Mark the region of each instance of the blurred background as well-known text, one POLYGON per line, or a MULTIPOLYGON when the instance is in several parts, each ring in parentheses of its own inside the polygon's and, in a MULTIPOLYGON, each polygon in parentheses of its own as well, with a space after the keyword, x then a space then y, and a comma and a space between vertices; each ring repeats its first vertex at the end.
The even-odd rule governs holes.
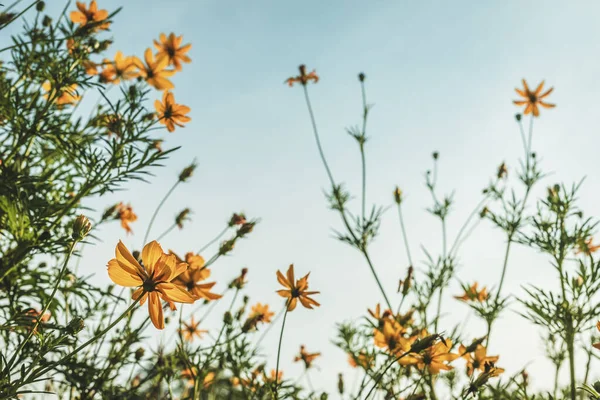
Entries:
MULTIPOLYGON (((560 181, 569 184, 587 177, 579 195, 585 215, 600 216, 598 164, 598 111, 600 30, 596 29, 600 3, 589 1, 423 2, 219 1, 98 0, 99 7, 111 10, 124 6, 111 28, 115 41, 111 50, 140 57, 160 33, 174 32, 193 45, 189 54, 193 61, 174 77, 176 102, 190 106, 192 122, 170 134, 160 131, 156 137, 165 139, 163 148, 183 146, 146 184, 141 182, 87 204, 99 216, 106 207, 120 201, 131 203, 140 220, 132 224, 135 235, 128 236, 116 221, 95 232, 103 241, 84 248, 79 272, 107 285, 106 262, 113 257, 116 242, 121 238, 130 249, 139 249, 152 213, 181 170, 195 158, 199 166, 190 181, 180 185, 159 214, 149 238, 154 239, 174 222, 175 214, 189 206, 192 220, 160 241, 164 248, 181 254, 201 248, 224 228, 232 213, 244 211, 248 218, 261 218, 254 232, 211 269, 219 292, 245 267, 249 268, 247 292, 252 302, 266 302, 277 311, 283 306, 274 272, 295 263, 297 275, 311 272, 310 284, 322 306, 314 310, 299 308, 288 317, 281 358, 284 377, 299 377, 305 367, 291 362, 300 345, 323 353, 310 375, 315 387, 335 393, 338 372, 344 372, 348 388, 355 377, 343 352, 330 343, 336 337, 336 322, 359 319, 383 299, 360 253, 333 238, 333 229, 341 229, 339 215, 329 209, 322 192, 329 184, 317 152, 301 89, 283 84, 302 62, 319 73, 320 83, 309 87, 324 148, 336 180, 343 182, 356 197, 350 205, 355 212, 360 208, 360 155, 356 144, 344 129, 361 122, 361 96, 357 73, 366 73, 367 102, 374 104, 367 129, 367 203, 392 206, 394 185, 399 185, 405 194, 403 209, 416 268, 422 268, 423 246, 433 253, 441 251, 440 223, 426 211, 432 202, 424 183, 424 172, 432 166, 431 152, 439 151, 439 188, 442 193, 454 192, 455 205, 447 225, 450 244, 501 162, 507 162, 510 181, 516 184, 516 168, 523 151, 514 115, 521 110, 512 104, 523 77, 534 87, 542 80, 556 89, 547 100, 558 107, 543 111, 534 126, 533 147, 547 176, 536 188, 536 199, 544 195, 546 187, 560 181)), ((536 328, 519 315, 520 306, 515 299, 494 328, 490 355, 500 354, 498 365, 513 374, 526 366, 534 388, 548 388, 553 370, 543 356, 544 345, 536 328)), ((461 281, 493 287, 499 283, 504 247, 503 234, 484 221, 462 247, 457 274, 461 281)), ((379 235, 370 251, 388 294, 393 294, 408 265, 395 208, 386 211, 379 235)), ((556 272, 545 257, 515 245, 503 292, 522 296, 524 284, 550 288, 557 284, 556 272)), ((485 335, 485 328, 464 304, 451 297, 462 293, 457 279, 445 293, 441 328, 449 332, 456 323, 468 327, 469 339, 485 335)), ((280 325, 274 327, 262 344, 269 368, 274 368, 280 325)), ((215 330, 231 299, 231 292, 216 308, 203 327, 215 330)), ((150 330, 155 347, 172 333, 150 330)), ((66 3, 49 0, 48 14, 57 15, 66 3)), ((214 245, 203 254, 208 260, 218 249, 214 245)))

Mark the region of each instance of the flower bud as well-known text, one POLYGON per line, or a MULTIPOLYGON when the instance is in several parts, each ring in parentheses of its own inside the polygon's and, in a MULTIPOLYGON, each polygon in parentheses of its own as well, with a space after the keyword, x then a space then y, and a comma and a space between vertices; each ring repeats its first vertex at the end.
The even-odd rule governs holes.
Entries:
POLYGON ((360 82, 364 82, 364 81, 366 77, 366 75, 362 72, 360 73, 359 73, 358 77, 360 82))
POLYGON ((432 156, 434 160, 437 160, 439 157, 439 152, 436 151, 432 153, 432 156))
POLYGON ((84 327, 84 321, 83 319, 79 317, 74 317, 69 323, 66 328, 67 333, 71 335, 75 335, 81 331, 84 327))
POLYGON ((519 113, 515 115, 515 118, 518 122, 521 121, 522 117, 523 116, 519 113))
POLYGON ((234 248, 235 242, 236 239, 235 238, 223 242, 220 247, 219 249, 219 253, 220 255, 224 255, 230 252, 234 248))
POLYGON ((230 219, 229 224, 228 222, 229 227, 232 227, 236 225, 242 225, 246 223, 246 218, 244 213, 238 213, 240 214, 234 213, 230 219))
POLYGON ((194 162, 187 167, 183 169, 179 176, 179 181, 184 182, 191 177, 196 167, 197 166, 195 162, 194 162))
POLYGON ((338 375, 338 393, 342 395, 344 394, 344 384, 343 375, 344 374, 340 373, 338 375))
POLYGON ((402 200, 403 200, 402 197, 403 192, 402 191, 397 185, 394 191, 394 197, 395 201, 398 205, 401 204, 402 200))
POLYGON ((434 345, 435 341, 439 339, 441 337, 437 334, 433 334, 425 337, 416 341, 417 342, 413 343, 410 349, 410 352, 418 353, 424 350, 429 348, 434 345))
POLYGON ((223 321, 226 325, 231 325, 231 324, 233 321, 233 317, 231 313, 231 312, 228 311, 224 314, 223 321))
POLYGON ((255 227, 256 222, 246 222, 238 229, 237 234, 240 237, 242 237, 253 231, 254 225, 255 227))
POLYGON ((44 11, 45 7, 45 2, 43 1, 38 1, 40 2, 36 3, 36 11, 40 12, 44 11))
POLYGON ((188 208, 187 208, 183 210, 176 216, 176 221, 175 219, 176 225, 180 228, 178 229, 183 229, 183 222, 190 219, 187 217, 191 210, 188 208))
POLYGON ((136 361, 138 361, 142 359, 145 353, 145 352, 144 348, 140 347, 135 351, 135 357, 136 361))
POLYGON ((83 215, 79 215, 75 220, 72 227, 73 231, 72 232, 72 238, 76 240, 83 240, 87 235, 91 231, 92 225, 88 218, 83 215))

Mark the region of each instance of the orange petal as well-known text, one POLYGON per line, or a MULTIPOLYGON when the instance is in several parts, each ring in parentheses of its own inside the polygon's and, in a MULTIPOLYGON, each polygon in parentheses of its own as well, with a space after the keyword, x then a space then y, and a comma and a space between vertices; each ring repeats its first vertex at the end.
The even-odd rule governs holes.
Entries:
POLYGON ((150 292, 148 298, 148 309, 151 321, 156 328, 161 330, 165 328, 162 306, 157 292, 150 292))
POLYGON ((126 287, 136 287, 142 285, 143 281, 136 274, 132 274, 121 267, 116 259, 113 259, 108 262, 107 266, 109 278, 116 284, 126 287))

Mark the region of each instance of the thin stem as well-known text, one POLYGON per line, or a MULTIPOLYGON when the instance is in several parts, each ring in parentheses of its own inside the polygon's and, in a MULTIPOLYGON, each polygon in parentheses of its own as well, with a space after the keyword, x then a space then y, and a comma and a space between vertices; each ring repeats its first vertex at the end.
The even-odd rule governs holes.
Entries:
MULTIPOLYGON (((442 267, 442 274, 446 274, 445 267, 446 269, 447 255, 446 251, 447 249, 447 243, 446 224, 445 217, 441 218, 442 226, 442 258, 443 262, 442 267)), ((438 333, 438 325, 441 313, 441 309, 442 303, 443 293, 445 285, 442 285, 439 290, 439 294, 437 308, 436 317, 434 323, 434 332, 438 333)))
POLYGON ((397 209, 398 207, 398 212, 399 218, 402 234, 403 240, 407 255, 409 263, 409 265, 414 267, 411 254, 406 231, 402 212, 401 204, 398 204, 397 209))
MULTIPOLYGON (((314 115, 306 86, 304 84, 303 87, 306 103, 311 121, 314 136, 322 162, 326 170, 332 188, 336 187, 334 179, 323 152, 314 115)), ((389 309, 392 309, 391 302, 389 301, 368 254, 366 249, 362 246, 358 245, 360 250, 364 255, 368 263, 372 273, 386 302, 389 309)), ((354 232, 350 226, 344 210, 340 208, 340 212, 344 224, 349 233, 352 237, 355 243, 360 243, 354 232)))
MULTIPOLYGON (((488 201, 489 195, 486 195, 476 206, 469 215, 460 229, 449 251, 449 255, 451 255, 457 251, 462 241, 461 238, 464 233, 470 222, 481 210, 483 205, 488 201)), ((471 231, 469 231, 465 236, 465 238, 469 236, 471 231)))
POLYGON ((173 230, 177 225, 175 222, 173 225, 172 225, 160 235, 158 237, 156 240, 159 241, 165 236, 173 230))
POLYGON ((278 385, 280 356, 283 334, 285 326, 286 318, 288 313, 287 302, 286 303, 286 307, 284 315, 281 329, 280 334, 277 355, 276 367, 275 378, 275 389, 274 387, 275 395, 275 399, 278 399, 278 385))
POLYGON ((318 132, 316 122, 310 101, 306 85, 303 85, 303 88, 305 96, 306 103, 309 113, 312 125, 314 136, 318 149, 320 156, 326 170, 329 179, 333 188, 335 186, 335 182, 328 164, 325 158, 318 132))
POLYGON ((380 381, 388 370, 397 362, 402 358, 410 353, 410 351, 403 353, 399 356, 397 357, 389 364, 387 366, 379 375, 375 381, 374 384, 369 391, 365 397, 365 399, 367 399, 373 391, 376 388, 380 381))
POLYGON ((75 247, 77 240, 73 240, 70 245, 68 252, 62 267, 59 273, 58 278, 50 295, 50 296, 41 312, 37 317, 34 325, 23 342, 20 345, 15 352, 6 366, 6 371, 9 371, 13 364, 16 360, 16 358, 23 349, 26 344, 36 332, 44 315, 47 311, 54 298, 59 287, 71 256, 75 247))
POLYGON ((283 308, 276 316, 275 318, 264 331, 256 343, 255 346, 257 348, 266 336, 268 333, 279 319, 280 317, 284 315, 285 311, 283 308))
POLYGON ((109 331, 117 324, 126 316, 132 311, 142 297, 143 294, 137 298, 123 314, 108 326, 100 332, 83 344, 81 345, 59 360, 50 364, 37 373, 32 373, 32 375, 36 377, 40 376, 48 371, 53 367, 61 364, 68 359, 95 341, 99 338, 103 336, 109 331))
POLYGON ((198 250, 197 254, 200 254, 209 247, 216 242, 228 231, 230 227, 228 225, 225 229, 214 238, 198 250))
POLYGON ((366 93, 365 89, 364 80, 361 80, 361 90, 363 105, 363 124, 361 133, 362 141, 360 144, 361 159, 362 167, 362 218, 364 222, 365 217, 366 199, 366 164, 365 157, 364 144, 366 140, 366 129, 368 113, 369 109, 367 105, 366 97, 366 93))
MULTIPOLYGON (((507 243, 505 251, 501 276, 497 293, 494 300, 494 304, 497 305, 501 295, 501 292, 505 278, 509 258, 510 250, 512 242, 512 235, 510 232, 507 239, 507 243)), ((493 323, 495 321, 491 320, 488 322, 488 326, 486 338, 486 343, 485 347, 489 347, 489 345, 493 323)))
POLYGON ((152 226, 157 215, 159 211, 164 204, 167 199, 172 193, 181 181, 179 178, 176 182, 169 190, 163 198, 157 207, 152 216, 147 229, 144 237, 143 244, 141 245, 145 245, 147 242, 148 237, 152 226))

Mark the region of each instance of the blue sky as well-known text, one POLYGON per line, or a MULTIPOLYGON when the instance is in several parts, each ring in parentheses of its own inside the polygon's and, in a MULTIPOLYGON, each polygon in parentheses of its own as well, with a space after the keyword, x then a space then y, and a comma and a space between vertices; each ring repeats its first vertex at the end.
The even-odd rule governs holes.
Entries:
MULTIPOLYGON (((600 4, 592 1, 420 2, 363 1, 297 2, 267 1, 99 1, 100 6, 111 10, 125 3, 112 28, 115 40, 112 50, 140 56, 160 32, 183 34, 186 42, 192 42, 191 60, 174 79, 176 102, 191 106, 192 123, 172 134, 163 133, 166 147, 183 146, 149 184, 132 184, 127 190, 89 203, 100 210, 116 201, 130 201, 140 218, 133 226, 136 235, 127 237, 117 223, 101 228, 102 243, 85 249, 81 273, 97 273, 98 281, 109 283, 104 269, 119 237, 130 247, 139 247, 150 215, 180 170, 196 157, 199 166, 191 182, 180 186, 158 217, 154 236, 171 224, 176 213, 187 206, 193 210, 192 223, 162 240, 163 246, 181 253, 198 249, 220 231, 233 211, 262 219, 251 238, 240 243, 234 254, 216 265, 212 272, 221 289, 246 265, 250 270, 248 291, 253 300, 280 306, 274 272, 294 262, 298 273, 311 272, 311 287, 320 291, 321 307, 313 311, 298 309, 288 319, 281 358, 286 376, 301 376, 301 365, 290 363, 300 344, 323 352, 319 373, 312 373, 315 386, 334 392, 337 372, 347 372, 347 382, 354 378, 346 364, 346 355, 329 343, 335 334, 335 322, 358 318, 381 300, 369 271, 357 252, 332 238, 331 228, 340 228, 338 216, 327 208, 322 191, 328 184, 313 140, 301 90, 282 84, 303 63, 316 69, 322 80, 310 90, 325 150, 335 176, 357 196, 360 188, 359 152, 343 129, 360 121, 360 87, 355 75, 366 72, 368 101, 374 104, 368 129, 368 201, 390 206, 393 187, 400 184, 406 195, 404 212, 414 258, 423 259, 419 246, 440 252, 441 240, 439 225, 425 210, 431 203, 422 175, 431 166, 430 152, 440 151, 440 190, 448 193, 455 189, 456 208, 449 220, 449 236, 453 238, 498 165, 505 160, 513 177, 522 150, 514 113, 515 89, 525 77, 533 86, 543 79, 556 90, 549 99, 558 105, 536 121, 533 146, 550 176, 539 185, 537 195, 556 180, 570 183, 587 176, 580 200, 586 215, 599 215, 600 180, 597 175, 598 119, 597 105, 600 35, 597 25, 600 4)), ((515 312, 508 311, 497 325, 490 352, 501 356, 499 364, 514 373, 527 364, 533 385, 548 388, 544 375, 550 373, 536 329, 515 312), (527 335, 516 341, 516 331, 527 335)), ((504 247, 501 233, 484 223, 463 247, 458 275, 465 281, 477 280, 490 287, 498 284, 504 247)), ((408 266, 395 211, 387 212, 371 254, 389 294, 408 266)), ((504 289, 518 296, 524 283, 553 288, 556 274, 546 259, 529 249, 515 248, 504 289)), ((455 281, 443 306, 447 315, 440 326, 447 330, 469 317, 468 308, 450 297, 461 290, 455 281)), ((273 367, 277 343, 277 326, 262 344, 273 367)), ((484 335, 484 328, 471 314, 472 336, 484 335)), ((55 2, 49 10, 62 8, 64 2, 55 2)))

